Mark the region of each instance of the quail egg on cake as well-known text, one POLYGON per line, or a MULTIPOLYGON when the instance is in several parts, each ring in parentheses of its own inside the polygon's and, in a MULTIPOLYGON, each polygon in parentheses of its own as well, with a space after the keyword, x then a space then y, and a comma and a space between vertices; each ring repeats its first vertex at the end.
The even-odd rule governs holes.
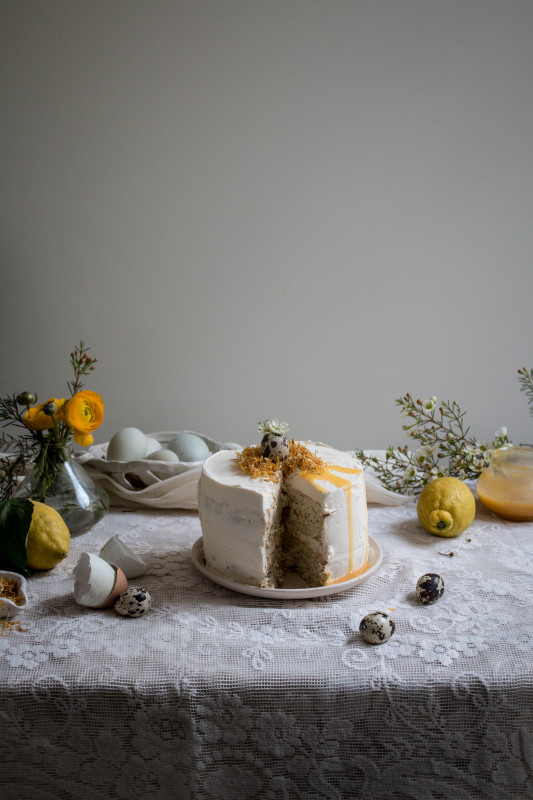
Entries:
POLYGON ((139 617, 145 614, 151 606, 151 597, 149 593, 146 589, 139 587, 130 587, 121 593, 115 603, 114 607, 117 613, 123 616, 135 618, 139 617))
POLYGON ((284 436, 266 432, 261 440, 261 452, 264 457, 272 460, 277 458, 280 462, 284 460, 289 456, 290 450, 290 444, 288 439, 284 436))
POLYGON ((419 578, 416 587, 416 593, 419 600, 426 605, 432 604, 438 601, 444 592, 444 581, 440 575, 432 573, 427 573, 419 578))
POLYGON ((367 642, 371 644, 381 644, 387 642, 393 634, 395 630, 395 623, 388 613, 380 611, 376 611, 367 615, 361 620, 359 628, 361 637, 367 642))

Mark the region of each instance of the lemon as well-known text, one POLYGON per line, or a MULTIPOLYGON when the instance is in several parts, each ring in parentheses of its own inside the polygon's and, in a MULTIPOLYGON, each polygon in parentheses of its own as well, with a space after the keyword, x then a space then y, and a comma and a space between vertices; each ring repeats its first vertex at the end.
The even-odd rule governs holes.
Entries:
POLYGON ((27 565, 30 569, 45 570, 53 568, 68 555, 70 543, 70 531, 58 512, 46 504, 32 500, 34 507, 26 541, 27 565))
POLYGON ((441 477, 426 485, 420 494, 417 505, 418 518, 424 529, 430 533, 444 537, 455 537, 467 529, 474 520, 476 508, 473 494, 463 481, 454 477, 441 477))

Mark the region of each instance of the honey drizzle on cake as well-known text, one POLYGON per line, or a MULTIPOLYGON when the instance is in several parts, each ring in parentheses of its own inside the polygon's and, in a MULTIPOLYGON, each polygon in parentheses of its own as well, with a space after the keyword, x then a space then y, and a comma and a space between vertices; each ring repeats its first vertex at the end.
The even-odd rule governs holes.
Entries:
POLYGON ((352 474, 361 474, 362 470, 353 468, 343 467, 339 465, 327 465, 315 471, 302 471, 300 475, 313 485, 320 492, 325 493, 329 490, 317 482, 323 481, 345 490, 347 502, 347 509, 349 540, 349 568, 347 574, 333 581, 327 581, 327 585, 331 585, 341 583, 356 577, 369 569, 370 565, 366 554, 365 558, 365 562, 362 567, 354 570, 353 561, 354 535, 352 500, 352 485, 351 481, 336 474, 338 472, 352 474))

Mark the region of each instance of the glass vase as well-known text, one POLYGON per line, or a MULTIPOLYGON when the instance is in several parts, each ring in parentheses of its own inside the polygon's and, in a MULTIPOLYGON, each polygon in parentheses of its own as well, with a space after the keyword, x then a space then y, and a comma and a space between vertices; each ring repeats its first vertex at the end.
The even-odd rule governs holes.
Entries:
POLYGON ((478 496, 483 505, 500 517, 515 521, 533 521, 533 446, 525 446, 507 447, 491 451, 489 467, 479 476, 476 488, 478 496))
POLYGON ((42 478, 35 465, 31 472, 19 485, 12 496, 31 499, 43 502, 57 510, 69 529, 71 535, 81 534, 93 527, 106 513, 109 507, 109 498, 104 489, 97 484, 89 474, 74 458, 69 445, 62 445, 61 457, 56 459, 53 482, 44 490, 42 478))

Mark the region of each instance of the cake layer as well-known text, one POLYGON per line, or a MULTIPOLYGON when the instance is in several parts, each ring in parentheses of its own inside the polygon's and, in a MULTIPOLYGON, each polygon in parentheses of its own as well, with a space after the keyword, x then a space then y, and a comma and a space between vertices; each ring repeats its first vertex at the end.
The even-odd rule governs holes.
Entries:
POLYGON ((325 564, 325 575, 323 583, 330 583, 340 580, 347 580, 359 574, 366 565, 368 546, 367 508, 363 472, 354 466, 353 458, 330 447, 306 442, 307 447, 318 455, 326 463, 326 467, 317 472, 298 472, 288 477, 285 486, 290 499, 289 506, 288 529, 295 509, 299 507, 296 499, 298 495, 315 504, 322 515, 322 524, 305 525, 305 519, 299 527, 300 538, 308 538, 315 542, 325 564))
POLYGON ((366 498, 362 471, 354 467, 352 457, 325 445, 304 441, 305 446, 327 465, 316 472, 296 472, 278 483, 251 477, 239 468, 234 451, 219 451, 205 461, 199 484, 199 510, 203 536, 204 555, 210 568, 232 580, 259 586, 279 585, 282 575, 281 560, 296 569, 312 586, 350 579, 366 568, 368 541, 366 498))
POLYGON ((240 469, 236 462, 235 451, 222 450, 212 455, 204 463, 199 483, 199 512, 202 529, 204 554, 210 567, 220 574, 233 580, 254 585, 264 585, 265 576, 269 573, 269 559, 279 532, 281 483, 254 479, 240 469))

